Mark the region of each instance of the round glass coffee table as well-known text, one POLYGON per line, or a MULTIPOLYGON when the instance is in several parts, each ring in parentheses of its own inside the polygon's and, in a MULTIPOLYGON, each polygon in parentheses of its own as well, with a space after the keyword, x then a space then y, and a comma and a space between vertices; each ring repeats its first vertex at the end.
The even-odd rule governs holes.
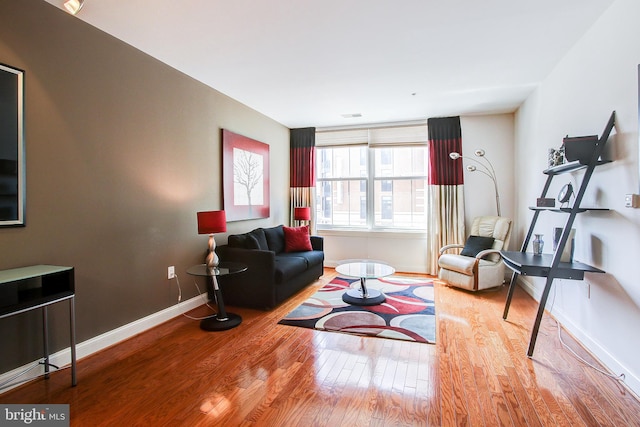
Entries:
POLYGON ((243 264, 235 262, 220 262, 218 266, 210 269, 206 264, 201 264, 190 267, 187 271, 189 275, 206 277, 208 281, 208 286, 211 286, 217 305, 217 315, 203 319, 200 324, 201 329, 208 331, 221 331, 231 329, 241 324, 242 320, 241 315, 226 312, 221 290, 218 285, 217 277, 227 275, 240 273, 247 270, 247 266, 243 264))
POLYGON ((395 272, 394 268, 384 262, 364 259, 353 259, 340 262, 335 269, 339 274, 350 277, 356 277, 360 279, 360 289, 352 288, 345 292, 342 297, 343 301, 349 304, 364 306, 375 305, 380 304, 386 300, 385 295, 380 291, 373 289, 368 289, 366 285, 366 280, 379 278, 391 275, 395 272))

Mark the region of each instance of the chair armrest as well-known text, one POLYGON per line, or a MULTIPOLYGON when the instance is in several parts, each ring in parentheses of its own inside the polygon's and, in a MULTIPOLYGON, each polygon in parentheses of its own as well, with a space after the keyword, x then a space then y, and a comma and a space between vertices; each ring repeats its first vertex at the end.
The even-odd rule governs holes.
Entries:
POLYGON ((457 248, 464 248, 464 245, 462 244, 450 244, 442 247, 439 251, 440 255, 441 255, 447 250, 457 248))
POLYGON ((484 250, 478 253, 475 258, 478 259, 484 258, 486 256, 490 254, 500 254, 501 251, 496 249, 486 249, 488 250, 484 250))

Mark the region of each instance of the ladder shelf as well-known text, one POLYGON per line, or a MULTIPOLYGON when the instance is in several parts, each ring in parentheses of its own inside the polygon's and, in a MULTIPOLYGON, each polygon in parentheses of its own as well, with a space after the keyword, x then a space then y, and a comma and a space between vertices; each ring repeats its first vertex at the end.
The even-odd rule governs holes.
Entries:
POLYGON ((519 275, 527 276, 546 277, 546 281, 531 334, 527 356, 532 357, 538 332, 551 286, 555 279, 583 280, 585 273, 605 273, 601 269, 575 261, 569 262, 562 262, 561 257, 568 240, 576 215, 589 211, 609 211, 605 208, 581 207, 582 200, 594 170, 598 166, 611 162, 601 159, 607 141, 615 124, 615 111, 613 111, 601 137, 595 143, 589 159, 571 162, 549 168, 543 171, 547 178, 540 197, 545 199, 553 178, 559 175, 585 169, 579 188, 576 194, 573 206, 562 207, 529 207, 534 213, 520 251, 502 251, 501 254, 504 264, 513 271, 503 314, 503 319, 507 319, 511 301, 516 284, 519 275), (544 254, 538 255, 526 252, 540 214, 547 211, 551 212, 568 214, 556 251, 552 254, 544 254))

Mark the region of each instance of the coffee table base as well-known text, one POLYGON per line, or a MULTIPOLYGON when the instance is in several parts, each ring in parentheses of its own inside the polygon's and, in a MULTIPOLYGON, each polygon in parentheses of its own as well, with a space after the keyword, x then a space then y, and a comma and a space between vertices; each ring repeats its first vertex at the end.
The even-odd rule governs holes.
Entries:
POLYGON ((386 296, 381 292, 377 290, 373 289, 367 289, 367 297, 364 297, 362 291, 359 289, 350 289, 343 294, 342 299, 344 302, 353 305, 366 306, 377 305, 382 303, 386 300, 386 296))
POLYGON ((231 329, 241 324, 242 320, 241 316, 236 314, 226 312, 226 320, 220 320, 216 317, 207 318, 202 320, 200 324, 200 328, 206 331, 221 331, 231 329))

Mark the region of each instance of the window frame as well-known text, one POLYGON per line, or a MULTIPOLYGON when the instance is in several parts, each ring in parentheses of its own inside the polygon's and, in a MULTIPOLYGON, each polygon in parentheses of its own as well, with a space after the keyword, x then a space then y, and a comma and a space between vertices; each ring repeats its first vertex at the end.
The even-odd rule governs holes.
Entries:
MULTIPOLYGON (((363 225, 351 225, 321 224, 318 215, 317 230, 342 230, 365 231, 400 232, 425 232, 427 227, 426 214, 428 200, 427 196, 428 162, 428 146, 426 142, 419 143, 399 143, 379 145, 358 143, 350 144, 328 144, 316 147, 317 150, 353 147, 359 146, 366 149, 366 176, 352 177, 337 177, 323 178, 321 173, 316 173, 316 189, 321 188, 326 182, 335 182, 364 181, 366 190, 364 194, 366 198, 366 205, 364 215, 366 219, 363 225), (396 226, 392 224, 384 224, 376 223, 376 207, 375 190, 377 181, 383 186, 383 182, 391 182, 391 194, 385 194, 384 197, 391 197, 391 211, 393 212, 395 182, 403 181, 414 181, 419 179, 424 181, 423 189, 424 211, 423 215, 425 219, 422 227, 396 226), (397 149, 414 147, 419 146, 425 149, 424 175, 376 176, 375 150, 383 148, 397 149)), ((323 192, 317 191, 316 211, 323 202, 323 192)), ((413 216, 415 206, 412 202, 409 213, 413 216)), ((318 161, 326 160, 327 156, 317 155, 318 161)), ((334 205, 332 200, 331 220, 333 223, 333 209, 334 205)), ((381 195, 381 205, 380 216, 383 216, 382 207, 383 200, 381 195)), ((360 211, 360 218, 364 212, 360 211)), ((386 155, 381 153, 382 158, 386 155)))

